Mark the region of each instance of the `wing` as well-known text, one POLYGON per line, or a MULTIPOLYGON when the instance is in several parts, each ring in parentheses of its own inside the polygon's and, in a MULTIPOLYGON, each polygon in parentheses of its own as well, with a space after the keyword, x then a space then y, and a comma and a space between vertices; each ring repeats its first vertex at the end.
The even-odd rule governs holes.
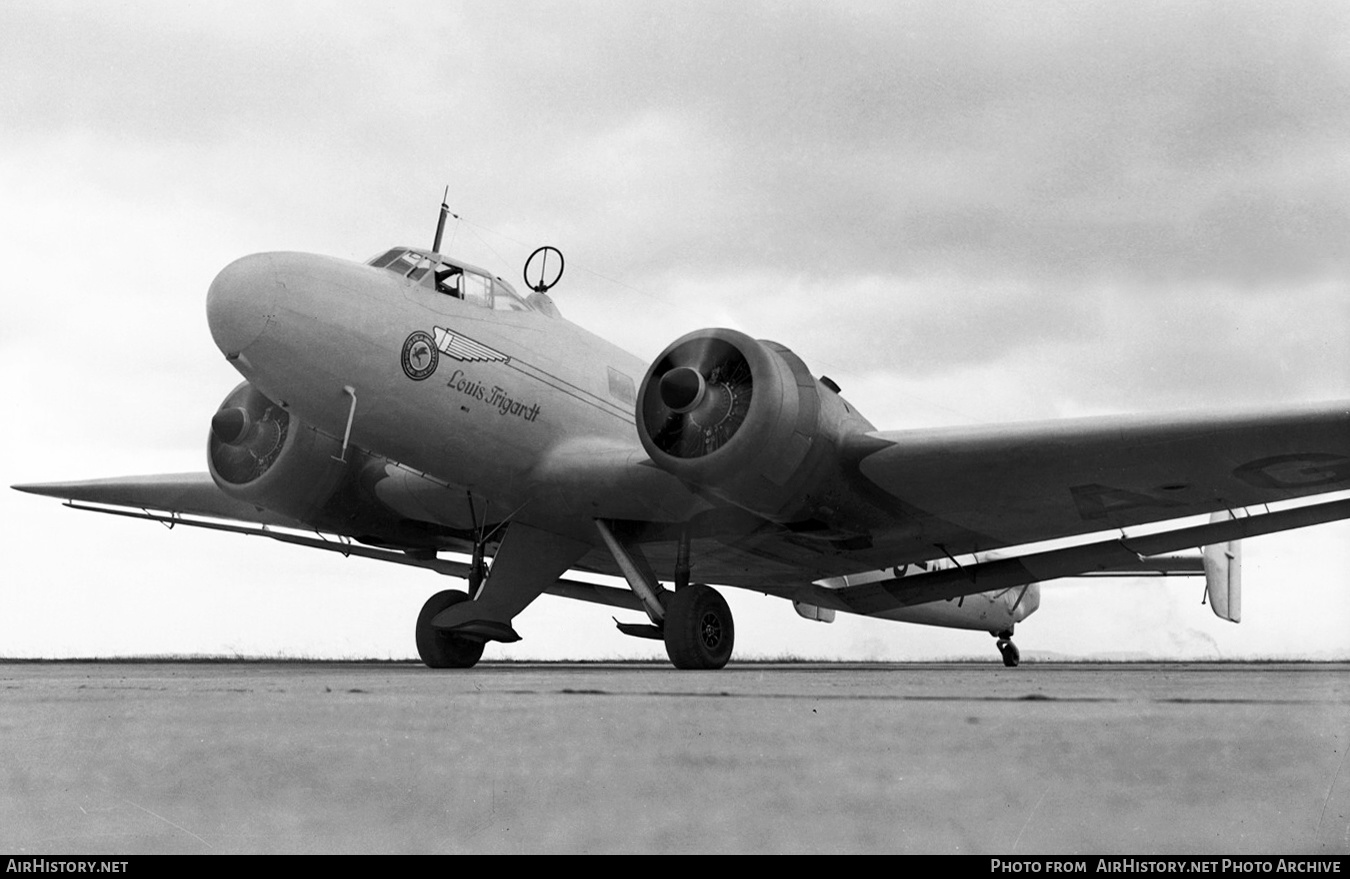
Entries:
POLYGON ((467 564, 439 559, 425 553, 412 554, 357 544, 342 536, 323 537, 311 525, 232 498, 220 491, 208 473, 181 473, 109 478, 83 481, 14 485, 15 490, 64 499, 71 508, 161 522, 264 537, 292 544, 429 569, 452 576, 465 576, 470 568, 467 564))
MULTIPOLYGON (((1111 417, 969 428, 855 433, 839 446, 839 463, 858 502, 874 511, 868 534, 816 532, 785 526, 687 495, 630 449, 618 456, 583 443, 581 451, 539 468, 556 495, 582 497, 584 486, 604 485, 612 507, 602 514, 616 519, 645 518, 657 509, 666 523, 695 512, 694 575, 707 582, 747 587, 828 607, 867 613, 958 595, 1097 570, 1127 568, 1140 557, 1350 516, 1343 502, 1292 517, 1250 515, 1236 525, 1175 529, 1146 543, 1113 538, 1046 553, 1018 553, 985 565, 822 593, 811 581, 872 570, 1264 504, 1350 488, 1350 404, 1339 403, 1270 413, 1111 417)), ((224 495, 205 472, 15 486, 25 491, 101 506, 91 509, 244 533, 463 576, 468 566, 407 547, 409 551, 356 544, 347 539, 312 536, 314 526, 224 495), (186 515, 229 520, 245 526, 189 520, 186 515)), ((652 563, 662 570, 673 569, 677 544, 669 524, 642 539, 652 563)), ((575 583, 571 597, 627 606, 632 599, 575 583)), ((620 573, 599 545, 578 567, 601 573, 620 573)))
POLYGON ((860 499, 885 512, 889 520, 866 535, 826 541, 785 528, 762 528, 726 542, 718 555, 729 585, 744 585, 818 607, 872 614, 938 600, 1081 574, 1136 569, 1150 557, 1350 517, 1350 500, 1340 499, 1271 512, 1267 504, 1350 489, 1350 402, 1335 403, 1274 412, 1108 417, 951 429, 858 433, 843 443, 842 457, 860 499), (847 574, 965 555, 964 563, 925 573, 851 584, 847 574), (1242 512, 1200 525, 1171 521, 1224 510, 1242 512), (1167 522, 1129 537, 1119 528, 1167 522), (1071 545, 1050 548, 1026 545, 1068 539, 1071 545), (829 579, 829 588, 804 581, 829 579), (793 566, 799 576, 783 576, 793 566))
MULTIPOLYGON (((989 426, 898 431, 857 431, 838 442, 837 465, 844 477, 829 489, 830 505, 848 515, 841 528, 815 530, 748 517, 738 521, 719 510, 710 528, 694 530, 695 575, 709 582, 746 587, 805 600, 798 587, 815 580, 995 550, 1021 555, 1025 545, 1106 532, 1227 510, 1244 510, 1257 517, 1267 504, 1350 488, 1350 401, 1268 412, 1117 416, 989 426)), ((1175 550, 1260 533, 1250 521, 1241 535, 1194 533, 1175 550)), ((1073 567, 1024 578, 1023 582, 1101 569, 1091 556, 1079 556, 1073 567)), ((657 546, 649 550, 657 567, 674 563, 657 546)), ((1305 516, 1280 527, 1295 528, 1330 519, 1305 516)), ((1112 550, 1112 570, 1124 564, 1118 548, 1112 550)), ((1175 551, 1150 546, 1150 553, 1175 551)))
POLYGON ((81 481, 17 485, 12 487, 20 491, 62 499, 110 506, 171 511, 175 513, 286 527, 305 528, 304 524, 248 503, 231 498, 220 491, 207 472, 109 478, 81 481))
MULTIPOLYGON (((15 490, 62 499, 72 508, 235 533, 260 536, 290 544, 431 570, 446 576, 468 578, 472 565, 421 551, 407 552, 358 544, 343 536, 323 536, 309 524, 224 495, 207 472, 106 478, 94 480, 15 485, 15 490)), ((626 609, 641 609, 631 591, 561 577, 545 590, 555 595, 626 609)))
POLYGON ((892 508, 919 542, 947 554, 970 553, 1314 495, 1350 487, 1350 401, 1265 413, 1106 417, 974 428, 873 433, 859 439, 858 473, 893 502, 892 508))

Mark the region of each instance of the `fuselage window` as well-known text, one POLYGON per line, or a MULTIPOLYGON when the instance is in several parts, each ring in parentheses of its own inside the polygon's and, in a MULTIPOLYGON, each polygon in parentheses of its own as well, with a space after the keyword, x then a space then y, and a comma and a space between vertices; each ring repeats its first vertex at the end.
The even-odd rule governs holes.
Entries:
POLYGON ((611 367, 607 367, 609 392, 615 397, 625 403, 633 403, 636 399, 635 383, 631 377, 611 367))

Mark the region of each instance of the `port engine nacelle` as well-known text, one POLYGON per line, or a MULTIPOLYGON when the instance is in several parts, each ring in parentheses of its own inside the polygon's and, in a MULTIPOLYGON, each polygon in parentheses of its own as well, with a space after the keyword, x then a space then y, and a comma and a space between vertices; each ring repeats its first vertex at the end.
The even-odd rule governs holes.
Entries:
POLYGON ((210 473, 218 487, 229 496, 302 521, 313 522, 337 490, 348 468, 338 457, 342 446, 334 439, 304 426, 293 415, 245 381, 226 397, 211 422, 207 454, 210 473))
POLYGON ((819 515, 804 506, 804 498, 830 477, 835 458, 829 452, 847 429, 872 428, 830 389, 816 380, 793 352, 777 343, 757 340, 730 329, 706 329, 687 334, 668 346, 647 370, 637 398, 637 427, 642 445, 654 462, 689 485, 774 521, 789 522, 819 515))

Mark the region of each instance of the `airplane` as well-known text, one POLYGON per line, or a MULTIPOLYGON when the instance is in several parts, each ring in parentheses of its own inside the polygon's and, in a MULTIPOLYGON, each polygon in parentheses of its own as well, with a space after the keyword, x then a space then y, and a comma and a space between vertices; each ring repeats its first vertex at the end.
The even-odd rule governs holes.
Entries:
POLYGON ((1104 416, 970 427, 879 430, 786 346, 721 327, 686 333, 647 363, 563 318, 549 293, 566 266, 556 248, 539 248, 525 263, 527 295, 489 271, 440 253, 448 206, 443 204, 432 247, 396 246, 363 263, 308 253, 272 252, 244 256, 221 269, 207 291, 207 319, 214 342, 242 378, 209 421, 206 472, 12 486, 87 510, 242 533, 420 568, 467 581, 467 590, 441 589, 425 602, 413 628, 418 655, 431 668, 472 668, 489 642, 520 641, 513 619, 543 593, 635 611, 640 622, 615 622, 625 635, 660 640, 676 668, 713 670, 726 666, 735 644, 735 621, 717 586, 754 590, 790 601, 805 619, 831 623, 839 612, 991 633, 1006 666, 1020 663, 1013 628, 1039 607, 1043 581, 1082 576, 1203 575, 1214 613, 1235 623, 1241 616, 1240 540, 1350 517, 1350 500, 1319 497, 1350 488, 1350 400, 1257 411, 1104 416), (627 588, 590 583, 578 574, 621 577, 627 588))

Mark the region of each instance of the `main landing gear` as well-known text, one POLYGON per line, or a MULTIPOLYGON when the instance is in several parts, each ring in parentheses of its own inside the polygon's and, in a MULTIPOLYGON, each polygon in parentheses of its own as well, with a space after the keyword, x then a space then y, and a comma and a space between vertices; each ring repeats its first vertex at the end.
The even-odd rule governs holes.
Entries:
POLYGON ((484 641, 437 630, 431 627, 431 620, 439 613, 447 608, 470 599, 468 594, 453 590, 445 590, 434 595, 427 600, 419 614, 415 631, 417 650, 422 661, 430 668, 470 668, 480 660, 485 647, 484 641))
POLYGON ((662 625, 662 635, 669 658, 676 668, 712 670, 723 668, 729 660, 734 646, 734 623, 729 606, 717 591, 705 585, 693 584, 669 593, 664 605, 665 616, 662 625))
POLYGON ((472 595, 456 591, 441 591, 427 601, 418 617, 415 634, 419 655, 426 665, 435 668, 469 668, 478 662, 488 641, 512 643, 521 639, 511 624, 515 617, 579 560, 591 547, 588 543, 517 522, 508 525, 497 547, 490 569, 486 568, 483 558, 485 548, 480 540, 468 573, 472 595))
MULTIPOLYGON (((513 642, 521 639, 511 626, 512 619, 592 548, 588 543, 516 523, 511 525, 498 548, 490 573, 485 574, 481 544, 469 569, 470 593, 448 590, 433 595, 421 609, 414 635, 421 660, 431 668, 470 668, 480 660, 487 641, 513 642)), ((675 571, 675 591, 666 590, 656 579, 638 544, 623 534, 616 535, 608 523, 597 519, 595 524, 651 623, 647 624, 618 624, 620 631, 635 636, 662 640, 672 664, 679 669, 717 670, 727 665, 734 648, 734 624, 730 608, 722 596, 709 586, 689 583, 688 538, 682 536, 675 571)), ((596 587, 604 602, 632 608, 632 599, 607 587, 596 587)))
POLYGON ((616 623, 620 631, 628 635, 663 640, 671 663, 678 669, 714 670, 723 668, 729 660, 734 647, 734 625, 730 608, 719 593, 708 585, 690 583, 690 539, 687 532, 681 535, 678 546, 673 581, 674 591, 666 590, 655 576, 638 542, 603 520, 597 519, 594 524, 649 620, 649 624, 616 623))
POLYGON ((1011 639, 1013 634, 1012 630, 1008 629, 997 633, 993 633, 998 640, 996 645, 1002 657, 1004 665, 1008 667, 1017 667, 1020 663, 1020 652, 1011 639))

